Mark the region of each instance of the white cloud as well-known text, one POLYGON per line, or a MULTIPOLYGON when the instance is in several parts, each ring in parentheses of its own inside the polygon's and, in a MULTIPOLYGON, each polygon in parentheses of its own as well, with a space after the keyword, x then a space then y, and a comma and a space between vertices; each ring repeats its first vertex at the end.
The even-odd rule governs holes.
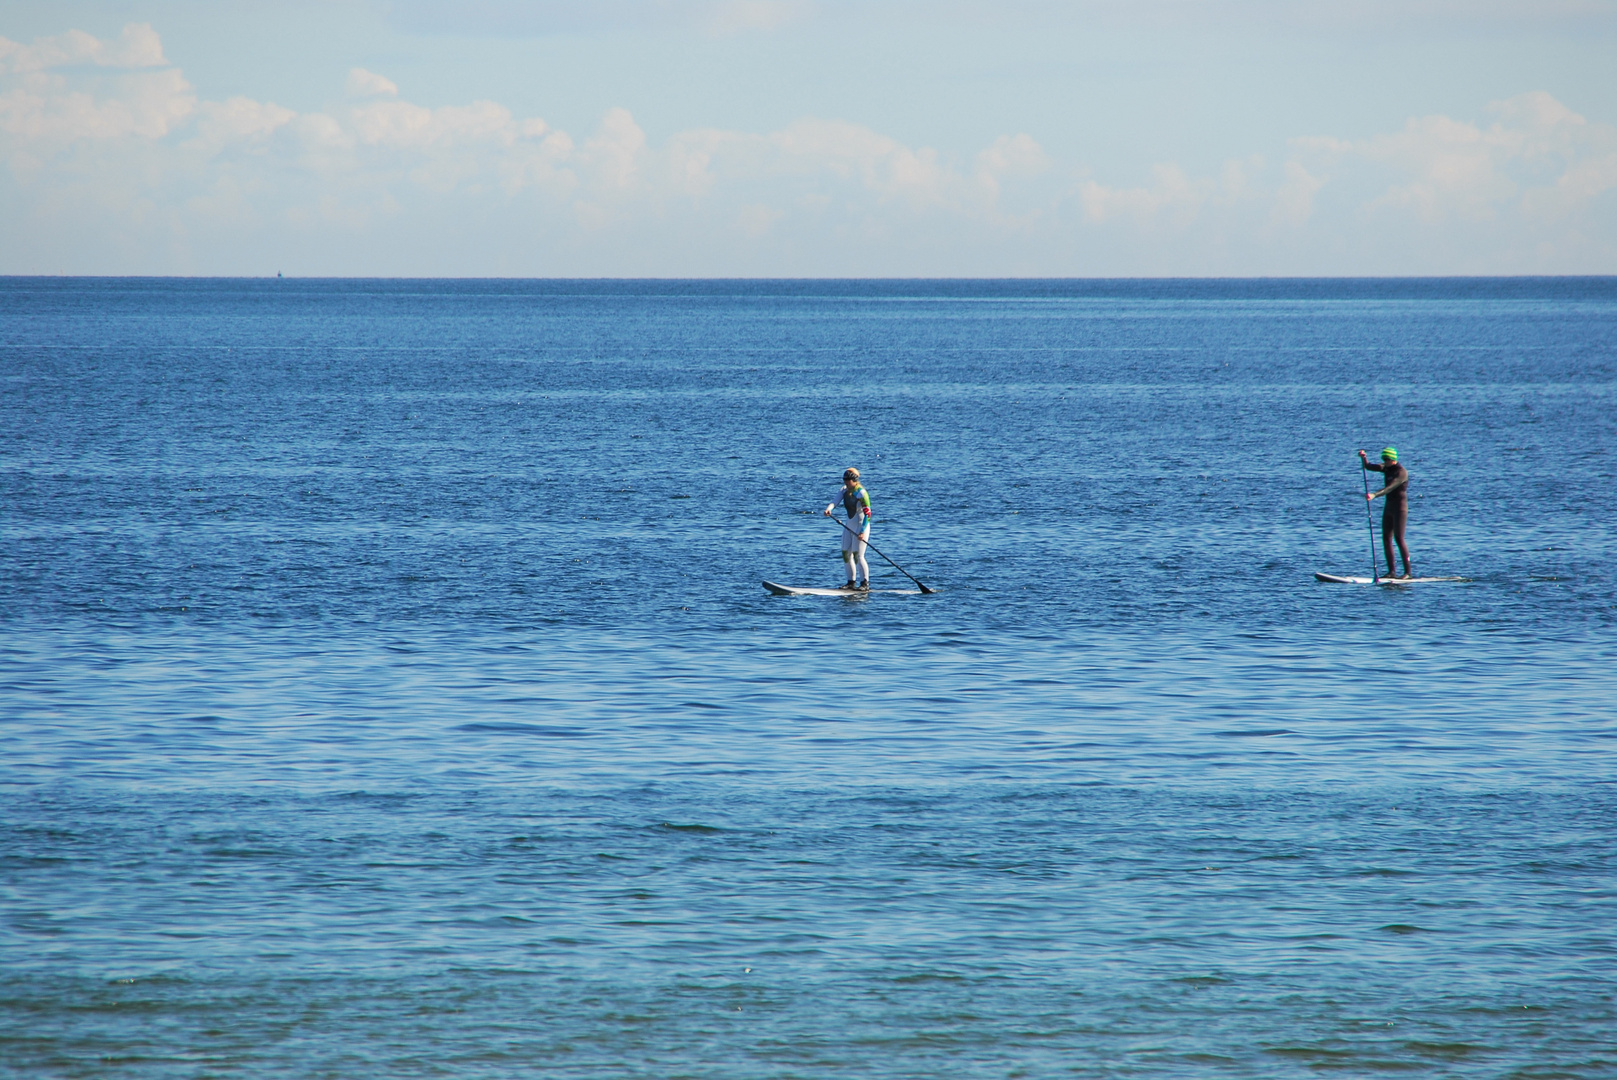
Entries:
POLYGON ((509 110, 493 102, 481 101, 465 107, 450 106, 431 110, 402 101, 377 103, 355 108, 351 115, 353 128, 361 143, 403 149, 425 149, 439 145, 459 145, 487 143, 510 147, 522 134, 523 128, 515 122, 509 110))
POLYGON ((168 66, 168 62, 164 57, 159 36, 149 24, 128 24, 115 42, 105 42, 76 29, 54 37, 38 38, 28 47, 0 36, 0 73, 15 74, 82 65, 127 69, 168 66))
POLYGON ((1010 136, 1000 136, 978 154, 974 180, 982 191, 982 198, 992 215, 1005 223, 1019 220, 1027 226, 1043 214, 1041 207, 1034 207, 1021 215, 1007 215, 1002 198, 1007 181, 1017 181, 1048 173, 1051 163, 1045 149, 1027 133, 1010 136))
POLYGON ((103 93, 74 88, 63 76, 32 71, 0 95, 0 131, 32 141, 63 143, 81 139, 106 139, 131 135, 152 138, 164 136, 192 114, 198 101, 178 69, 122 75, 99 88, 103 93))
POLYGON ((586 141, 581 154, 584 163, 594 175, 599 186, 611 192, 625 192, 634 187, 639 177, 641 162, 646 149, 646 135, 626 109, 612 108, 607 111, 595 135, 586 141))
POLYGON ((558 201, 565 199, 578 188, 578 176, 564 164, 574 158, 575 144, 567 132, 549 131, 542 121, 527 121, 524 126, 527 138, 517 144, 495 164, 500 186, 508 197, 536 187, 558 201))
POLYGON ((1086 220, 1098 224, 1124 218, 1141 225, 1153 225, 1167 217, 1170 224, 1183 225, 1194 219, 1203 205, 1216 192, 1216 185, 1210 178, 1192 179, 1177 164, 1160 164, 1152 168, 1153 182, 1150 186, 1126 188, 1108 187, 1092 180, 1086 181, 1078 189, 1086 220))
POLYGON ((363 98, 384 96, 396 97, 399 92, 397 85, 383 76, 359 67, 350 70, 347 80, 347 92, 354 97, 363 98))
POLYGON ((218 144, 250 139, 261 139, 291 122, 298 115, 293 111, 271 103, 261 103, 238 95, 223 102, 202 102, 197 111, 197 126, 199 134, 207 141, 218 144))
POLYGON ((812 15, 825 4, 807 0, 592 0, 588 4, 570 0, 481 0, 474 4, 449 5, 433 0, 396 0, 388 6, 391 19, 414 32, 497 35, 503 37, 589 32, 625 28, 662 31, 681 30, 725 36, 748 32, 769 32, 812 15))
POLYGON ((1324 178, 1313 175, 1299 162, 1291 159, 1283 165, 1283 180, 1276 190, 1270 221, 1271 226, 1283 226, 1298 227, 1304 224, 1313 213, 1315 196, 1326 182, 1324 178))
MULTIPOLYGON (((1608 32, 1617 16, 1617 0, 955 0, 941 4, 933 0, 891 0, 879 8, 897 18, 1002 25, 1010 21, 1036 31, 1048 32, 1076 27, 1142 29, 1150 31, 1247 29, 1257 27, 1313 34, 1349 35, 1367 38, 1388 38, 1413 29, 1436 27, 1459 33, 1508 33, 1525 28, 1551 33, 1608 32)), ((873 6, 862 0, 823 0, 816 7, 822 18, 850 21, 871 14, 873 6)))
POLYGON ((1552 188, 1541 188, 1529 191, 1523 197, 1524 205, 1532 212, 1558 216, 1570 212, 1578 206, 1617 188, 1617 150, 1578 162, 1559 177, 1552 188))
POLYGON ((1353 147, 1348 151, 1391 166, 1409 175, 1409 181, 1389 187, 1371 206, 1411 208, 1425 221, 1436 221, 1449 214, 1478 218, 1491 217, 1500 203, 1517 193, 1517 186, 1498 166, 1515 151, 1521 133, 1512 131, 1485 132, 1473 125, 1437 115, 1409 120, 1402 132, 1380 136, 1353 147))
POLYGON ((1042 147, 1029 135, 1023 133, 1012 136, 1001 136, 977 155, 976 164, 978 177, 991 178, 996 185, 999 178, 1007 177, 1033 175, 1043 172, 1050 167, 1050 162, 1042 147))
POLYGON ((627 109, 607 108, 596 130, 581 140, 494 101, 431 107, 402 99, 393 82, 359 67, 348 73, 348 101, 309 113, 243 97, 202 101, 177 68, 161 66, 163 46, 149 27, 131 27, 113 43, 71 33, 0 51, 0 161, 10 171, 0 272, 28 272, 53 250, 50 222, 90 223, 142 253, 187 250, 196 262, 108 266, 93 246, 82 254, 86 270, 230 270, 234 256, 301 236, 300 251, 326 252, 332 273, 1018 273, 1555 272, 1617 269, 1617 132, 1539 91, 1495 103, 1488 123, 1429 115, 1368 139, 1314 137, 1294 140, 1274 165, 1257 153, 1229 159, 1207 176, 1166 160, 1135 184, 1053 158, 1030 133, 1000 135, 963 160, 846 120, 806 117, 765 133, 693 127, 655 143, 627 109), (449 251, 469 252, 466 263, 441 264, 449 251))
POLYGON ((707 32, 718 35, 730 35, 750 31, 767 31, 776 29, 805 15, 809 5, 791 0, 723 0, 710 5, 705 14, 707 32))
POLYGON ((1487 127, 1441 115, 1411 118, 1400 131, 1361 140, 1318 138, 1296 140, 1296 148, 1328 169, 1354 163, 1373 163, 1394 179, 1364 206, 1368 212, 1407 212, 1428 225, 1448 220, 1491 221, 1509 213, 1564 212, 1611 191, 1615 184, 1608 163, 1617 151, 1617 128, 1592 123, 1540 90, 1493 104, 1491 111, 1499 118, 1487 127))
POLYGON ((736 133, 705 129, 680 133, 668 141, 665 153, 668 181, 677 192, 694 197, 704 195, 711 191, 718 182, 718 175, 713 171, 715 158, 729 150, 747 147, 756 142, 736 133))
POLYGON ((1553 33, 1575 33, 1593 28, 1607 33, 1617 15, 1617 0, 946 0, 884 0, 879 4, 864 0, 590 0, 482 0, 468 4, 446 4, 436 0, 392 0, 386 8, 389 19, 411 32, 502 36, 596 33, 621 29, 718 33, 767 32, 811 21, 850 34, 881 24, 1016 25, 1044 33, 1103 28, 1194 31, 1260 27, 1306 33, 1386 38, 1413 29, 1436 27, 1459 33, 1510 33, 1524 28, 1553 33))
POLYGON ((937 151, 928 147, 912 148, 859 124, 807 117, 765 137, 764 148, 770 170, 806 175, 820 174, 839 179, 857 181, 862 188, 884 200, 896 201, 913 209, 943 206, 959 202, 968 183, 942 161, 937 151))
POLYGON ((747 236, 754 239, 760 238, 768 233, 774 224, 785 217, 785 211, 768 205, 755 203, 741 206, 735 216, 735 224, 747 236))

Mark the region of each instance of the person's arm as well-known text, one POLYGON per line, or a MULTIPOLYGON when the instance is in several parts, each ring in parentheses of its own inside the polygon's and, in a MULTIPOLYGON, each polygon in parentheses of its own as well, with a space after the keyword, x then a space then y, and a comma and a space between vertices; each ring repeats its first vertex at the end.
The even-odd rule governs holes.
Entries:
POLYGON ((1361 449, 1357 452, 1361 458, 1361 464, 1363 468, 1370 471, 1385 472, 1385 465, 1370 462, 1365 451, 1361 449))
POLYGON ((868 491, 862 491, 859 500, 862 519, 858 526, 858 530, 861 534, 868 531, 873 515, 868 491))
POLYGON ((1374 493, 1376 495, 1387 495, 1405 486, 1409 480, 1409 474, 1406 469, 1403 475, 1397 480, 1374 493))

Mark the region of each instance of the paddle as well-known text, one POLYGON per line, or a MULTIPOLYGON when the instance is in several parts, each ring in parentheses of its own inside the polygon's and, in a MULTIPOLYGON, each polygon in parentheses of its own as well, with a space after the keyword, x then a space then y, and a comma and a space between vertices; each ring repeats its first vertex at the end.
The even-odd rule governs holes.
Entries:
MULTIPOLYGON (((923 594, 935 594, 936 590, 932 590, 911 575, 892 560, 865 540, 865 545, 892 565, 901 573, 915 583, 923 594)), ((843 519, 830 515, 832 520, 857 537, 859 534, 853 530, 843 519)))
MULTIPOLYGON (((1364 482, 1364 487, 1366 498, 1367 528, 1369 532, 1369 544, 1372 557, 1373 581, 1379 581, 1379 568, 1375 553, 1375 539, 1373 521, 1370 508, 1368 481, 1368 471, 1361 467, 1361 475, 1364 482)), ((1389 574, 1393 568, 1389 567, 1389 574)))

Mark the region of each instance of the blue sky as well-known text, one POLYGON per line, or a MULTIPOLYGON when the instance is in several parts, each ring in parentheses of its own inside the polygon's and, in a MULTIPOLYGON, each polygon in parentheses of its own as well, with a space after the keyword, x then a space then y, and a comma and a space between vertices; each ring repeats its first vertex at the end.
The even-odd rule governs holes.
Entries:
POLYGON ((916 3, 899 0, 602 0, 592 4, 506 0, 279 3, 55 0, 0 8, 0 273, 615 276, 1044 276, 1617 273, 1617 0, 1294 0, 1017 0, 916 3))

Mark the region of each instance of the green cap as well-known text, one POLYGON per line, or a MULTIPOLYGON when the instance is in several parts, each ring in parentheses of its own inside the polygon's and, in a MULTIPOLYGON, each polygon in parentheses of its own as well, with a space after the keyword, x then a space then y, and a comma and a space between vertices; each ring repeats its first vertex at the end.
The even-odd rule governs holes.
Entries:
POLYGON ((1381 450, 1381 458, 1385 461, 1397 462, 1398 452, 1395 447, 1389 446, 1381 450))

